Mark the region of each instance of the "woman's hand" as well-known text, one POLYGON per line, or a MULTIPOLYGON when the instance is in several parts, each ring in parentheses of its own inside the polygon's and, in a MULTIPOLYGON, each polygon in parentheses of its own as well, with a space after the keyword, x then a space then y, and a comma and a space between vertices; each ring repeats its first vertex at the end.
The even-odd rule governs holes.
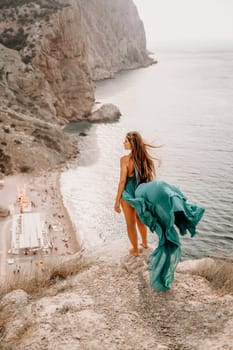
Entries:
POLYGON ((121 211, 120 205, 120 201, 118 200, 115 201, 114 210, 118 213, 122 212, 121 211))

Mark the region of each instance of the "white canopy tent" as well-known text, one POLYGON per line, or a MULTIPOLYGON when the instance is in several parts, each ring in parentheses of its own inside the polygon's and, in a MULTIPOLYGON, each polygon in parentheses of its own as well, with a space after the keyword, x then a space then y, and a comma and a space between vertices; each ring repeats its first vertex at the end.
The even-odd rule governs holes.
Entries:
POLYGON ((41 221, 40 213, 22 213, 13 215, 12 232, 12 238, 11 247, 12 253, 17 253, 21 249, 29 249, 44 248, 47 244, 47 240, 43 231, 43 225, 41 221))

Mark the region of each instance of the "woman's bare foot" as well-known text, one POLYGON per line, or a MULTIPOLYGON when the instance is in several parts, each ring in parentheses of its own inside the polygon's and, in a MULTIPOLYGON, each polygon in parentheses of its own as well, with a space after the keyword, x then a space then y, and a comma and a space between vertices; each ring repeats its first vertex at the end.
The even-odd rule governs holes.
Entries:
POLYGON ((146 249, 148 248, 148 244, 142 243, 140 243, 141 246, 146 249))
POLYGON ((134 256, 138 256, 142 253, 142 249, 140 247, 137 251, 135 250, 133 249, 135 248, 131 248, 130 250, 129 248, 129 253, 134 256))

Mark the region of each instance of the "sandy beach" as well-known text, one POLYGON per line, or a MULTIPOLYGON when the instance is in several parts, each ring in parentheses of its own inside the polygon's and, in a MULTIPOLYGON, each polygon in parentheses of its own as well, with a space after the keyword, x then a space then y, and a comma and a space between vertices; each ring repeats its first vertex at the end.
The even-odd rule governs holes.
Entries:
POLYGON ((78 234, 75 229, 66 209, 64 205, 60 189, 60 176, 61 170, 45 172, 36 175, 28 175, 22 174, 6 177, 4 180, 4 186, 0 191, 0 205, 10 209, 11 213, 8 217, 0 219, 0 240, 1 244, 0 257, 0 275, 1 281, 9 273, 24 269, 28 269, 31 263, 35 264, 39 261, 44 263, 52 259, 56 259, 62 256, 74 254, 80 249, 81 243, 78 234), (12 218, 13 214, 19 212, 19 206, 17 203, 17 188, 26 188, 27 196, 32 204, 32 212, 36 213, 40 213, 41 220, 44 224, 48 239, 52 246, 47 251, 43 252, 39 250, 36 252, 30 252, 26 255, 22 252, 16 255, 7 253, 11 246, 11 236, 12 218), (14 259, 14 264, 8 265, 8 259, 14 259))

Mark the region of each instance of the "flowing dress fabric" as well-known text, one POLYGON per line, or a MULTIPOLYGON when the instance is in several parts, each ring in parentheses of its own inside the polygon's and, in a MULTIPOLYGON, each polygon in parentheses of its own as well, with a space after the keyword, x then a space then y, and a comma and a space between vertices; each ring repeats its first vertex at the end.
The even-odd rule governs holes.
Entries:
POLYGON ((204 209, 195 205, 187 203, 186 198, 178 188, 163 181, 153 181, 146 183, 137 184, 137 178, 136 177, 128 177, 126 183, 125 188, 122 194, 122 199, 135 209, 142 223, 149 227, 150 230, 157 233, 159 239, 157 247, 149 257, 150 263, 149 273, 151 286, 155 289, 161 291, 169 289, 174 279, 174 273, 177 265, 181 257, 181 246, 178 231, 181 235, 185 235, 189 231, 192 238, 196 233, 196 226, 204 213, 204 209))

